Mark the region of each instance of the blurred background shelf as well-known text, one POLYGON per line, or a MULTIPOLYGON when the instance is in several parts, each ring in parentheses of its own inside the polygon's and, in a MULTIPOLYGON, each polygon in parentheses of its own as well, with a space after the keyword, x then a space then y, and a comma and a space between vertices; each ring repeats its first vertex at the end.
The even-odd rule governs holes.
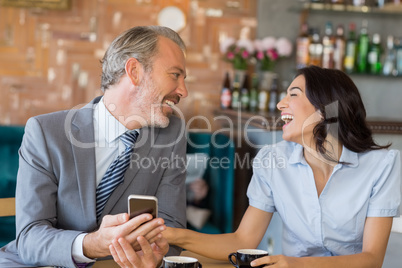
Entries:
MULTIPOLYGON (((253 127, 263 129, 269 131, 282 131, 283 122, 280 118, 280 113, 261 112, 240 111, 228 109, 219 109, 214 111, 215 115, 225 116, 230 119, 234 126, 242 128, 253 127)), ((367 122, 370 128, 374 134, 402 134, 402 121, 399 121, 387 118, 367 118, 367 122)))

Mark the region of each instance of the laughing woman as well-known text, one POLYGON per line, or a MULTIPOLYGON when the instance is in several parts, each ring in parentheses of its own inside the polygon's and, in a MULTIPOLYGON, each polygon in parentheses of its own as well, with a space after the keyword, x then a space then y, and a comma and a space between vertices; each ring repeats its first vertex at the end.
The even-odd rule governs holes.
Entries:
MULTIPOLYGON (((392 217, 399 216, 400 196, 401 164, 399 151, 388 149, 389 145, 381 146, 376 144, 366 123, 366 112, 358 90, 352 80, 341 71, 310 66, 299 70, 286 95, 277 105, 286 124, 283 127, 283 141, 276 144, 266 146, 260 150, 254 161, 253 168, 253 176, 248 189, 249 206, 237 230, 233 233, 214 235, 204 234, 184 229, 168 228, 163 234, 169 243, 212 258, 226 260, 229 253, 241 248, 256 248, 265 234, 274 212, 278 213, 283 222, 283 255, 263 257, 253 262, 253 266, 268 265, 272 267, 381 267, 383 261, 392 224, 392 217), (277 165, 271 168, 264 167, 264 161, 276 161, 277 165)), ((135 253, 127 247, 121 254, 129 255, 135 253)))

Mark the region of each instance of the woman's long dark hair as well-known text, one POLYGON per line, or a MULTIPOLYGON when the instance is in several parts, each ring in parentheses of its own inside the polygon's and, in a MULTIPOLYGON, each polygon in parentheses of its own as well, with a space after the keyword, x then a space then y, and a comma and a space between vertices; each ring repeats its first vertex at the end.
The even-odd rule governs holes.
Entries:
POLYGON ((366 111, 359 92, 356 86, 350 77, 340 70, 322 68, 315 66, 309 66, 298 70, 296 76, 304 75, 306 83, 306 96, 315 108, 322 113, 323 119, 315 127, 313 132, 316 145, 316 150, 321 153, 324 157, 332 161, 339 162, 331 157, 330 157, 324 146, 328 134, 332 135, 336 138, 348 149, 356 153, 380 149, 389 148, 390 144, 383 146, 376 144, 372 137, 372 133, 366 122, 366 111))

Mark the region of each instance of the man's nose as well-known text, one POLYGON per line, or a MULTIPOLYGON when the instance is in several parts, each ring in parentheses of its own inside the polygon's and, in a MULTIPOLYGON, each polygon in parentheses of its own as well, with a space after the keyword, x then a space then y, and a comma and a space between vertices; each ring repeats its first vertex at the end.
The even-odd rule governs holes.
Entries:
POLYGON ((179 85, 176 90, 180 96, 180 98, 186 98, 188 95, 188 93, 186 85, 184 81, 184 78, 179 85))

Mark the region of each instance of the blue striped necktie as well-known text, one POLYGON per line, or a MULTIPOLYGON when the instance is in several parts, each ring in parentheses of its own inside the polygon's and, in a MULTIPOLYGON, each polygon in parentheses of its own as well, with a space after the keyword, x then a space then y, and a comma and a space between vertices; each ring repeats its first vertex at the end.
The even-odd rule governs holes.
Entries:
POLYGON ((139 133, 136 130, 131 132, 126 132, 120 136, 121 140, 126 147, 123 153, 120 154, 112 163, 107 170, 105 174, 97 188, 96 195, 96 211, 97 219, 99 219, 101 215, 107 201, 114 190, 118 185, 124 181, 124 175, 129 165, 133 148, 134 143, 135 143, 139 133))

